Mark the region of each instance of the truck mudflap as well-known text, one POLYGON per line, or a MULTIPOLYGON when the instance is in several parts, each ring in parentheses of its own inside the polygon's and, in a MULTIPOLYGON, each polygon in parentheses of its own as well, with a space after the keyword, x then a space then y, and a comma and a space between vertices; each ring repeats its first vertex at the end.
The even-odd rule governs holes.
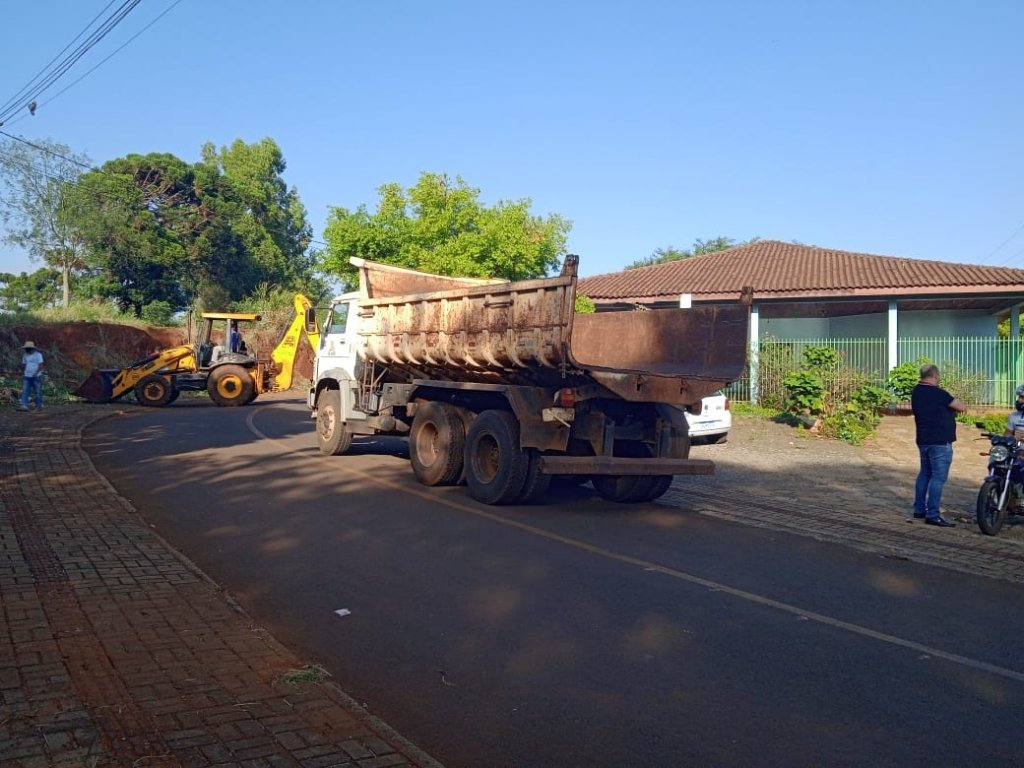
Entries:
POLYGON ((121 369, 93 369, 88 377, 71 394, 93 403, 109 403, 113 398, 113 384, 116 377, 121 373, 121 369))
POLYGON ((540 473, 558 475, 613 475, 617 476, 636 475, 712 475, 714 471, 714 462, 703 459, 660 459, 595 456, 545 456, 540 457, 540 473))

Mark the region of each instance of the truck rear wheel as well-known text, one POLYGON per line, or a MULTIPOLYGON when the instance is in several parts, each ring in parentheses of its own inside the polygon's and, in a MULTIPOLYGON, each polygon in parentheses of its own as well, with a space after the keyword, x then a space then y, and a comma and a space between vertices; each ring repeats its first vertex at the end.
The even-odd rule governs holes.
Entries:
POLYGON ((141 405, 151 407, 162 407, 167 405, 177 397, 172 383, 168 379, 156 374, 149 374, 138 381, 133 390, 137 401, 141 405))
POLYGON ((457 410, 450 405, 428 401, 419 403, 410 429, 409 440, 410 461, 414 474, 420 483, 429 486, 457 484, 463 474, 463 457, 466 438, 465 426, 457 410))
POLYGON ((345 453, 351 445, 352 435, 346 428, 341 418, 341 407, 340 392, 335 389, 323 391, 317 402, 317 413, 316 432, 318 447, 321 453, 325 455, 340 455, 345 453))
POLYGON ((505 411, 489 410, 480 414, 471 424, 466 434, 465 461, 466 482, 472 497, 483 503, 497 505, 510 503, 518 499, 523 490, 529 466, 528 454, 519 447, 519 425, 514 415, 505 411))
POLYGON ((251 401, 255 390, 255 383, 250 372, 245 367, 230 364, 217 367, 210 375, 207 384, 207 389, 211 399, 218 406, 232 407, 244 405, 251 401))
POLYGON ((553 475, 543 474, 539 471, 542 455, 539 450, 532 448, 525 449, 529 462, 523 489, 520 496, 519 501, 523 503, 527 503, 535 501, 547 493, 553 479, 553 475))
MULTIPOLYGON (((603 475, 592 477, 592 484, 601 497, 617 503, 634 503, 655 498, 653 494, 658 476, 650 475, 603 475)), ((646 444, 635 441, 620 441, 615 444, 614 455, 619 457, 646 458, 651 456, 651 451, 646 444)), ((667 489, 666 485, 658 495, 663 494, 667 489)))

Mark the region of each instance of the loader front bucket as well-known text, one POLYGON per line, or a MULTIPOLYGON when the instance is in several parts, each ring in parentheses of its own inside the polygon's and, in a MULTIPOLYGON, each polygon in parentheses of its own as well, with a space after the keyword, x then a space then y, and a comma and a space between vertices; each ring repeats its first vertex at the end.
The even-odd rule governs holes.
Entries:
POLYGON ((120 373, 120 369, 93 369, 88 378, 84 380, 72 394, 94 403, 107 403, 112 401, 113 379, 120 373))

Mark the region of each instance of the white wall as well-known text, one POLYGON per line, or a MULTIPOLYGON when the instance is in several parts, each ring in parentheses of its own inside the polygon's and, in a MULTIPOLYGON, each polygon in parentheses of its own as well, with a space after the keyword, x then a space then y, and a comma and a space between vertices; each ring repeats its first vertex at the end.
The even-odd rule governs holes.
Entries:
POLYGON ((827 318, 789 318, 767 319, 762 315, 759 322, 759 338, 771 337, 779 339, 796 339, 825 338, 829 336, 829 324, 827 318))
POLYGON ((903 338, 920 337, 958 337, 969 336, 990 337, 996 335, 997 319, 992 315, 975 311, 914 311, 912 312, 899 312, 898 317, 899 336, 903 338))
MULTIPOLYGON (((762 314, 759 325, 759 338, 771 337, 781 339, 852 338, 887 338, 887 313, 844 316, 829 318, 786 318, 766 319, 762 314)), ((995 337, 998 320, 992 315, 975 311, 944 311, 923 311, 899 312, 897 320, 899 338, 964 337, 995 337)))

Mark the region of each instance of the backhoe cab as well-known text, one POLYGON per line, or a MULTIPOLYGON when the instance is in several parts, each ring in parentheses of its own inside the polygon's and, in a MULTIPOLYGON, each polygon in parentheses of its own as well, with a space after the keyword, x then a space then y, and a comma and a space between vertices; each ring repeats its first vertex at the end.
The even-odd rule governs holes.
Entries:
POLYGON ((72 394, 95 403, 113 402, 132 392, 139 404, 156 408, 173 403, 181 391, 206 391, 217 406, 240 406, 248 404, 260 394, 289 389, 292 381, 294 360, 310 301, 300 294, 295 297, 295 316, 269 360, 260 360, 247 349, 240 326, 261 320, 260 315, 249 313, 214 312, 202 313, 196 341, 161 350, 123 369, 94 369, 89 376, 72 394))

